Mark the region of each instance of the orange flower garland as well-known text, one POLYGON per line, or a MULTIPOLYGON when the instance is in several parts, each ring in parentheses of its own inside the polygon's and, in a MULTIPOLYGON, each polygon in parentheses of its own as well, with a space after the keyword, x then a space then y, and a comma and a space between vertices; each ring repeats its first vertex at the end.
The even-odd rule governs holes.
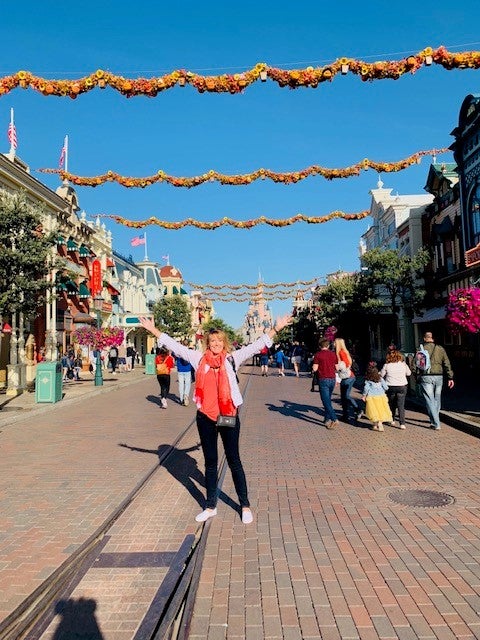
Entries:
POLYGON ((249 184, 259 179, 269 179, 276 183, 290 184, 298 182, 312 176, 321 176, 329 180, 360 175, 362 170, 373 169, 379 173, 399 172, 419 162, 423 156, 432 155, 440 155, 449 151, 448 147, 417 152, 402 160, 395 162, 376 162, 366 158, 349 167, 338 169, 333 169, 315 165, 306 168, 295 172, 275 172, 268 169, 261 168, 251 173, 235 175, 227 175, 211 170, 199 176, 187 177, 178 177, 170 175, 161 170, 153 175, 139 178, 124 176, 111 171, 104 174, 91 177, 80 176, 60 169, 39 169, 41 173, 58 174, 62 180, 67 180, 75 185, 95 187, 108 182, 115 182, 127 188, 139 187, 144 188, 156 183, 167 183, 175 187, 181 187, 192 188, 208 182, 216 181, 224 185, 236 186, 249 184))
POLYGON ((6 95, 16 88, 30 88, 46 96, 69 97, 75 100, 79 95, 97 88, 103 89, 109 87, 128 97, 141 95, 153 98, 159 93, 177 86, 183 87, 189 84, 199 92, 239 94, 254 82, 271 80, 280 86, 295 89, 301 87, 317 87, 320 83, 333 80, 336 75, 351 73, 360 77, 363 82, 384 79, 397 79, 407 73, 413 74, 422 67, 436 64, 448 70, 457 69, 480 69, 480 51, 450 52, 443 45, 435 49, 427 47, 418 53, 396 61, 378 61, 371 63, 356 59, 343 57, 328 65, 316 68, 309 66, 303 69, 288 70, 271 67, 264 63, 258 63, 251 69, 240 73, 205 76, 181 69, 159 76, 147 78, 126 78, 101 69, 87 76, 72 80, 54 80, 41 77, 24 70, 0 78, 0 95, 6 95))
POLYGON ((207 283, 202 285, 198 283, 186 282, 187 285, 193 289, 199 289, 203 290, 206 289, 221 290, 230 289, 236 291, 242 289, 258 290, 260 286, 264 289, 269 289, 286 288, 291 289, 303 285, 312 285, 316 283, 318 279, 315 278, 310 280, 299 280, 294 282, 284 283, 260 283, 251 285, 247 284, 231 285, 229 284, 215 285, 207 283))
POLYGON ((370 212, 368 209, 361 212, 350 214, 340 211, 335 211, 323 216, 307 216, 303 214, 298 214, 290 218, 282 219, 273 219, 262 216, 255 219, 243 221, 239 221, 226 217, 216 221, 210 222, 203 222, 190 218, 177 222, 172 222, 161 220, 153 216, 143 221, 133 221, 114 214, 101 214, 93 215, 92 217, 100 217, 112 219, 119 224, 132 228, 143 228, 150 225, 156 225, 165 229, 172 230, 178 230, 188 226, 194 227, 204 230, 213 230, 223 226, 231 226, 238 229, 250 229, 256 226, 263 224, 269 225, 275 227, 285 227, 300 222, 305 222, 309 224, 320 224, 336 218, 340 218, 346 220, 360 220, 366 218, 370 212))

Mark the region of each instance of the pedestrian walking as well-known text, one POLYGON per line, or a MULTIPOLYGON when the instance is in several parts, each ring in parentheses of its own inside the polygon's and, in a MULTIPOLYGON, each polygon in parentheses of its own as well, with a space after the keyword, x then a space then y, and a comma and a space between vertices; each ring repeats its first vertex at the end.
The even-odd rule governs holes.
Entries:
POLYGON ((274 358, 275 360, 278 372, 278 376, 283 377, 285 376, 284 367, 285 354, 281 346, 279 346, 275 352, 274 358))
POLYGON ((196 516, 196 522, 203 522, 217 514, 218 454, 218 434, 221 438, 240 505, 242 521, 246 525, 254 521, 250 505, 245 475, 239 452, 240 422, 237 409, 243 402, 236 375, 236 371, 244 361, 260 351, 265 345, 269 348, 272 344, 272 337, 291 322, 291 316, 288 315, 278 319, 273 327, 254 342, 230 353, 231 348, 228 336, 221 330, 212 328, 204 338, 205 353, 188 348, 156 328, 152 320, 140 316, 140 322, 145 329, 157 337, 158 345, 164 345, 192 364, 196 374, 195 393, 194 397, 197 407, 196 421, 205 462, 206 501, 204 510, 196 516))
POLYGON ((441 398, 443 383, 443 378, 445 374, 448 380, 448 388, 453 390, 454 384, 454 376, 450 361, 444 347, 436 344, 432 332, 425 332, 423 339, 423 349, 428 355, 428 360, 425 367, 419 368, 417 363, 417 379, 420 389, 425 401, 427 411, 430 421, 430 428, 436 430, 440 430, 440 420, 441 398))
POLYGON ((171 380, 170 372, 175 365, 174 359, 166 348, 162 347, 157 349, 155 360, 157 378, 160 388, 161 407, 165 409, 167 408, 167 398, 169 393, 171 380))
POLYGON ((261 370, 262 376, 268 377, 269 353, 269 349, 266 345, 261 349, 260 354, 260 360, 261 370))
POLYGON ((349 422, 349 407, 353 409, 352 417, 356 420, 359 414, 359 407, 357 401, 351 396, 352 390, 356 377, 352 367, 353 363, 352 357, 346 346, 344 339, 337 337, 334 341, 334 346, 337 357, 337 372, 340 379, 340 387, 341 403, 344 422, 349 422))
POLYGON ((109 364, 112 370, 112 373, 115 373, 116 371, 118 356, 118 348, 114 345, 112 345, 109 350, 108 355, 109 364))
POLYGON ((365 415, 372 423, 372 430, 382 432, 384 431, 383 422, 392 422, 392 415, 386 394, 388 387, 385 381, 381 376, 376 366, 371 362, 367 368, 365 376, 365 383, 362 396, 363 401, 366 403, 365 410, 365 415))
POLYGON ((398 409, 399 424, 399 428, 403 430, 406 429, 405 418, 405 405, 408 383, 407 377, 411 375, 411 371, 406 363, 403 354, 399 351, 395 349, 387 351, 386 362, 380 372, 380 374, 387 384, 388 388, 386 392, 390 409, 392 414, 392 419, 391 426, 395 426, 395 414, 398 409))
POLYGON ((330 348, 330 341, 326 339, 321 339, 319 345, 320 349, 314 356, 312 368, 313 373, 317 375, 320 397, 324 408, 325 416, 325 424, 327 429, 334 429, 338 422, 336 413, 333 407, 331 398, 336 384, 336 374, 337 356, 330 348))
MULTIPOLYGON (((179 402, 185 406, 188 406, 190 401, 190 396, 192 377, 193 367, 189 361, 177 356, 175 362, 177 370, 179 390, 179 402)), ((184 340, 183 345, 188 347, 188 342, 184 340)))
POLYGON ((294 341, 290 356, 296 377, 299 377, 300 368, 304 353, 304 348, 300 345, 298 341, 294 341))

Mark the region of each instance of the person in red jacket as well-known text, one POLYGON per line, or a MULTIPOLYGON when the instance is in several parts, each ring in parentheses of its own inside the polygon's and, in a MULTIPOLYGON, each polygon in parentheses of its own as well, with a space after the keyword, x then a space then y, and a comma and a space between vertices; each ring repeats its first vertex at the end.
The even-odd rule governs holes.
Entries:
POLYGON ((170 388, 170 384, 171 378, 170 373, 172 368, 174 368, 175 364, 174 360, 167 349, 163 348, 157 348, 155 362, 158 382, 160 387, 161 406, 165 409, 167 408, 167 398, 170 388))
POLYGON ((327 429, 333 429, 338 424, 337 416, 333 407, 331 399, 336 382, 336 373, 337 357, 336 353, 330 350, 330 342, 326 339, 322 339, 319 344, 320 349, 315 355, 313 361, 312 370, 317 376, 320 395, 324 409, 327 429))

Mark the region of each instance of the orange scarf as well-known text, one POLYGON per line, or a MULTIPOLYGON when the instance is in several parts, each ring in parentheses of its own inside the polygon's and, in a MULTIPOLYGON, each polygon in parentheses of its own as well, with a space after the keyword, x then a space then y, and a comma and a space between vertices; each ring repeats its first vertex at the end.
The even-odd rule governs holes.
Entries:
POLYGON ((219 409, 221 415, 236 415, 236 410, 231 397, 230 385, 227 372, 225 366, 225 360, 227 355, 225 351, 215 356, 208 348, 199 364, 196 374, 195 399, 198 405, 202 406, 204 397, 205 377, 209 369, 206 370, 207 366, 211 369, 216 377, 219 409))

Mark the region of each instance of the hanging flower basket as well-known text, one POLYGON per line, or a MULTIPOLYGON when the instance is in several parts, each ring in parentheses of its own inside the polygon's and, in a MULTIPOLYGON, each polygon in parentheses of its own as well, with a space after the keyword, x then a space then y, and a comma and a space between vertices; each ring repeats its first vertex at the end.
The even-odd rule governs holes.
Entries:
POLYGON ((447 318, 451 331, 454 333, 466 332, 471 333, 478 333, 480 330, 480 288, 472 287, 471 288, 459 289, 454 292, 450 293, 447 305, 447 318))
POLYGON ((117 327, 96 328, 94 327, 81 327, 72 333, 73 341, 83 346, 87 346, 94 350, 101 350, 113 346, 118 346, 122 344, 124 340, 124 331, 117 327))

